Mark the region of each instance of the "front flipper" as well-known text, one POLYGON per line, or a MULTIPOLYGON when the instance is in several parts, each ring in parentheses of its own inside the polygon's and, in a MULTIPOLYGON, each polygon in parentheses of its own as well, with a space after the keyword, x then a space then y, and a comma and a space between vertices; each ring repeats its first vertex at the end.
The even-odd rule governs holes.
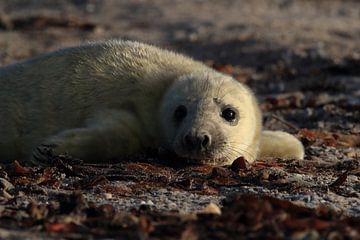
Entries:
POLYGON ((41 145, 35 149, 31 158, 31 162, 35 163, 46 164, 50 152, 54 156, 64 154, 89 162, 97 162, 109 160, 130 154, 141 149, 142 131, 141 125, 136 117, 132 113, 125 111, 103 111, 94 117, 88 120, 84 128, 77 128, 65 130, 56 135, 49 138, 41 145))
POLYGON ((292 135, 288 133, 280 131, 263 131, 261 136, 260 149, 258 154, 258 158, 271 157, 281 158, 288 159, 304 159, 304 148, 301 142, 296 138, 292 135))
POLYGON ((51 159, 54 155, 53 149, 54 149, 57 147, 54 145, 41 144, 33 150, 32 155, 30 160, 31 164, 45 166, 51 163, 51 159))

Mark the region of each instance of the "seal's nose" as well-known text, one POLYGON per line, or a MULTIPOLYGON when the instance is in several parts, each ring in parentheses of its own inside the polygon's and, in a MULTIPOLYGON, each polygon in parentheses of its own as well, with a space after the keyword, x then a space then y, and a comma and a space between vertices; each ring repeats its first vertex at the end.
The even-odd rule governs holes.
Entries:
POLYGON ((191 133, 186 134, 183 139, 183 143, 186 148, 190 150, 203 150, 207 148, 211 145, 211 138, 210 134, 206 132, 197 133, 193 133, 189 132, 191 133))

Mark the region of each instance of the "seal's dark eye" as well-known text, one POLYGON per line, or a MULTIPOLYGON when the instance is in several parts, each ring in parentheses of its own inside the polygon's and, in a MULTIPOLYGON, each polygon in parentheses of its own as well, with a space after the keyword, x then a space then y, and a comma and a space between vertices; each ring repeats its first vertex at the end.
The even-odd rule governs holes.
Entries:
POLYGON ((186 117, 187 113, 187 108, 183 105, 181 105, 177 107, 174 113, 174 118, 176 121, 180 121, 182 120, 186 117))
POLYGON ((227 107, 229 108, 226 108, 222 111, 221 116, 222 117, 227 121, 229 122, 233 122, 235 121, 237 116, 236 111, 231 108, 227 107))

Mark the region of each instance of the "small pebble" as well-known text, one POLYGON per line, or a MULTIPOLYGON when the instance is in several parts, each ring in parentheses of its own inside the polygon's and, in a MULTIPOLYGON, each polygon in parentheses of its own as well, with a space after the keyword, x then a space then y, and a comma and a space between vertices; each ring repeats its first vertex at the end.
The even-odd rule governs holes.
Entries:
POLYGON ((111 193, 105 193, 103 194, 106 200, 107 199, 112 199, 112 197, 113 197, 111 193))
POLYGON ((221 215, 221 210, 218 205, 214 204, 215 203, 211 203, 209 204, 204 208, 200 211, 200 213, 219 215, 221 215))

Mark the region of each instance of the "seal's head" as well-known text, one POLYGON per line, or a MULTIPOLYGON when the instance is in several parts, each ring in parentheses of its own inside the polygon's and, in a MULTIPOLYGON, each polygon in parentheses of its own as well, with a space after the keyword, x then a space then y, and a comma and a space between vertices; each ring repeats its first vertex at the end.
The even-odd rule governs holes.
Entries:
POLYGON ((174 152, 179 156, 202 163, 219 164, 229 164, 238 157, 243 156, 250 162, 254 161, 255 156, 258 150, 260 131, 261 133, 261 117, 257 102, 252 92, 246 87, 232 78, 228 76, 209 70, 209 72, 202 72, 185 75, 176 80, 167 91, 162 101, 162 105, 160 109, 160 121, 164 139, 165 147, 169 150, 174 152))

